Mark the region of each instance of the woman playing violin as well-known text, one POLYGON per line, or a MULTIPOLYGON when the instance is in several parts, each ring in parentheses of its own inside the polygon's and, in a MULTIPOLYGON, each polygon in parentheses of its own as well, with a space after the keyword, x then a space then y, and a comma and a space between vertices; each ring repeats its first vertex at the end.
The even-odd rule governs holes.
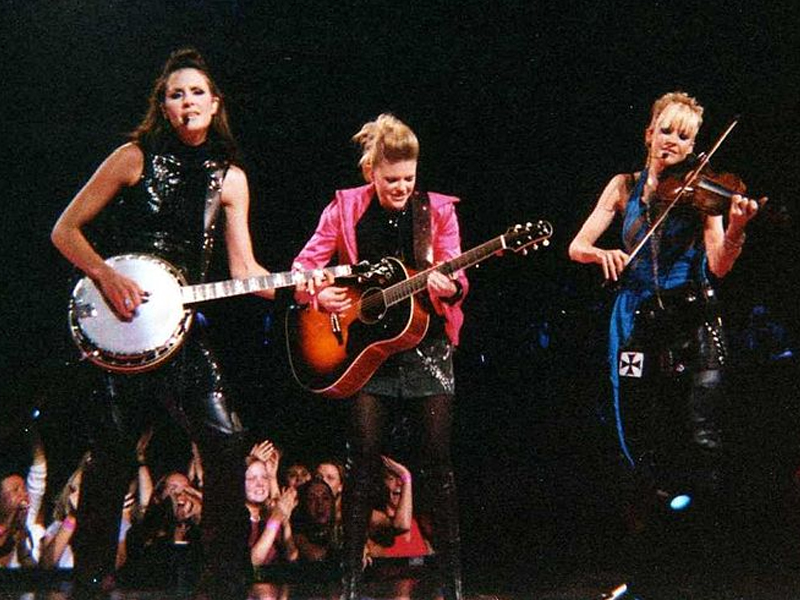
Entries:
POLYGON ((682 92, 669 92, 655 101, 645 136, 647 159, 642 171, 614 176, 603 191, 596 206, 568 248, 572 261, 600 264, 605 278, 620 285, 611 319, 609 353, 614 401, 614 413, 621 450, 628 463, 662 490, 675 485, 675 476, 691 464, 691 480, 679 484, 693 486, 697 493, 714 490, 718 484, 721 437, 713 414, 722 393, 722 370, 725 363, 725 344, 711 277, 722 278, 732 269, 744 246, 746 224, 757 214, 759 203, 738 194, 731 194, 727 216, 703 214, 689 202, 676 203, 647 239, 642 242, 667 205, 658 196, 659 182, 666 169, 680 165, 692 153, 704 111, 695 99, 682 92), (666 411, 678 408, 690 421, 691 441, 679 440, 675 430, 664 426, 666 411), (617 214, 622 218, 622 248, 604 249, 596 245, 617 214), (670 470, 664 457, 680 462, 681 470, 670 470))

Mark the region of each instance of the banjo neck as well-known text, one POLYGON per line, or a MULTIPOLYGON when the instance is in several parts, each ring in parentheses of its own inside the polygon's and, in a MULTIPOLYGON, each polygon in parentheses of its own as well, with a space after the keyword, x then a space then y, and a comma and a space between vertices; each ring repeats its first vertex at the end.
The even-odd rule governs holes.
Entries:
POLYGON ((272 273, 266 275, 240 279, 235 279, 206 283, 182 286, 180 292, 184 304, 192 304, 239 295, 243 295, 271 289, 293 287, 300 283, 304 283, 319 275, 331 274, 334 278, 339 277, 345 277, 354 273, 351 265, 338 265, 330 268, 313 270, 272 273))
POLYGON ((175 266, 157 256, 133 253, 110 257, 105 261, 116 270, 135 281, 148 293, 147 301, 138 306, 134 319, 124 320, 115 312, 93 280, 87 276, 78 281, 72 293, 68 312, 70 333, 82 356, 107 371, 131 374, 154 369, 171 358, 182 345, 192 324, 195 312, 187 304, 270 289, 293 286, 327 274, 337 277, 344 277, 358 273, 365 265, 341 265, 325 269, 267 274, 263 276, 184 286, 186 280, 175 266))

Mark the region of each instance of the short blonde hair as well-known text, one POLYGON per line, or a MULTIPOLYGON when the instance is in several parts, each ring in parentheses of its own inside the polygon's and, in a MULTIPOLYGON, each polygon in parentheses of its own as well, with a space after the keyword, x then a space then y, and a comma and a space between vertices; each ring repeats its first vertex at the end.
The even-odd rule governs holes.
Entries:
POLYGON ((673 127, 693 139, 695 138, 703 122, 703 108, 696 99, 681 91, 675 91, 663 95, 654 102, 651 111, 651 118, 645 134, 645 143, 649 149, 652 131, 658 126, 666 126, 673 127))
POLYGON ((416 160, 419 155, 419 142, 413 131, 403 122, 391 114, 383 113, 374 120, 363 125, 359 132, 354 135, 352 140, 362 146, 362 155, 359 161, 359 165, 366 180, 370 182, 372 167, 384 161, 394 162, 405 160, 416 160))

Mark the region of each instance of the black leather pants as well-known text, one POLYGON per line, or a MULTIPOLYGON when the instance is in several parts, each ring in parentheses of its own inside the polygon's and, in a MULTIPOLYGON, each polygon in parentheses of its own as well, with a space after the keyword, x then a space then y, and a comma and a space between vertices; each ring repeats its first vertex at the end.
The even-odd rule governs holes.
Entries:
POLYGON ((620 377, 620 408, 627 443, 633 457, 642 471, 651 471, 657 485, 688 485, 703 492, 716 493, 721 485, 720 478, 723 444, 718 412, 724 405, 725 394, 723 372, 726 360, 726 342, 715 302, 692 296, 691 303, 678 296, 664 299, 663 311, 643 311, 638 315, 634 335, 625 349, 644 353, 641 378, 620 377), (688 440, 682 433, 688 430, 688 440))
POLYGON ((246 448, 242 426, 228 405, 218 366, 211 352, 199 340, 189 340, 176 358, 156 371, 132 375, 102 374, 91 400, 91 418, 92 458, 83 477, 78 514, 78 527, 74 540, 76 584, 88 588, 99 587, 104 579, 113 574, 123 498, 136 471, 135 448, 139 436, 152 422, 170 417, 185 428, 200 448, 205 474, 202 524, 207 576, 202 579, 220 584, 228 582, 237 588, 241 587, 238 577, 248 573, 246 540, 247 528, 243 485, 246 448))

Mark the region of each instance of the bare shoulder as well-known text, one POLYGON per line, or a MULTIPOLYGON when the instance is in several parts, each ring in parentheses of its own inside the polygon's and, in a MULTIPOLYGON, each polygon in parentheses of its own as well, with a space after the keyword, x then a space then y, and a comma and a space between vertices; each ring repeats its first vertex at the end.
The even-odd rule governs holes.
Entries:
POLYGON ((229 183, 234 186, 247 186, 247 178, 246 174, 242 168, 236 165, 231 165, 228 169, 225 180, 225 184, 229 183))
POLYGON ((231 165, 226 173, 223 185, 222 192, 223 202, 227 204, 235 204, 241 202, 246 202, 249 194, 247 176, 243 169, 236 165, 231 165))
POLYGON ((144 156, 140 147, 134 143, 130 142, 120 146, 113 151, 104 162, 103 167, 108 169, 112 175, 123 185, 132 186, 139 180, 142 174, 144 165, 144 156))
POLYGON ((611 187, 618 193, 627 196, 631 194, 641 172, 637 172, 635 173, 621 173, 617 174, 610 180, 609 185, 611 187))
POLYGON ((626 173, 619 173, 611 178, 603 192, 600 201, 601 205, 608 210, 619 211, 623 210, 631 193, 632 193, 636 178, 638 174, 626 173))

